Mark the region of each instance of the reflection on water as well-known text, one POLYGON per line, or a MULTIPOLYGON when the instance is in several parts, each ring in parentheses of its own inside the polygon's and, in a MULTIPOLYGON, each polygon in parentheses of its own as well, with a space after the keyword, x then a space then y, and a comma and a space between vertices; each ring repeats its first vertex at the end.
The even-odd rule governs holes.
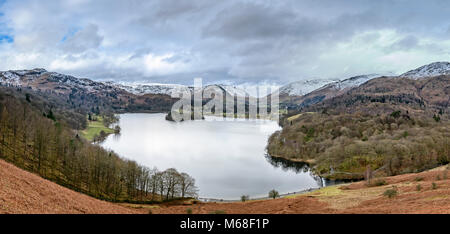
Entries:
POLYGON ((264 197, 272 189, 278 190, 280 194, 320 187, 327 183, 318 177, 311 174, 306 164, 295 163, 280 159, 276 159, 266 156, 265 149, 269 135, 280 129, 277 123, 272 121, 241 120, 237 121, 221 121, 216 117, 208 117, 203 121, 187 121, 180 123, 165 121, 165 114, 122 114, 119 123, 121 130, 120 135, 110 135, 101 145, 116 152, 123 157, 134 160, 141 164, 151 167, 155 166, 160 170, 175 168, 180 171, 188 173, 196 179, 196 183, 200 190, 200 197, 231 199, 238 199, 242 195, 248 195, 252 197, 264 197))
POLYGON ((296 162, 287 160, 282 158, 270 156, 271 155, 267 154, 265 156, 267 161, 273 166, 278 168, 278 167, 282 169, 284 171, 293 171, 296 173, 309 173, 311 177, 315 179, 319 187, 323 187, 333 185, 344 183, 347 181, 337 180, 331 180, 320 177, 312 173, 308 164, 303 162, 296 162))
POLYGON ((301 162, 295 162, 284 159, 283 158, 273 157, 268 154, 265 155, 267 161, 273 166, 278 168, 278 167, 282 168, 283 171, 286 171, 291 170, 297 173, 303 172, 304 173, 309 172, 309 169, 308 164, 301 162))

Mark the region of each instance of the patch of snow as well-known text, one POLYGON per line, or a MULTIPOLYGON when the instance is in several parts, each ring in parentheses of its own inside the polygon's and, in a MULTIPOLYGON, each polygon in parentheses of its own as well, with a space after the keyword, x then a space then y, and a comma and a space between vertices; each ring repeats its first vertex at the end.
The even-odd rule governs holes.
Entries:
POLYGON ((245 89, 245 87, 243 87, 232 85, 217 85, 223 88, 226 92, 233 96, 235 95, 241 97, 243 97, 250 96, 248 92, 245 89))
POLYGON ((311 92, 327 84, 334 82, 336 82, 336 80, 331 80, 317 79, 319 80, 315 80, 299 81, 290 83, 284 86, 279 89, 280 94, 286 94, 290 96, 302 96, 311 92))
POLYGON ((172 91, 175 91, 186 88, 186 86, 177 84, 172 84, 150 83, 139 83, 135 82, 131 83, 125 82, 117 82, 119 83, 111 82, 106 82, 109 84, 125 90, 136 95, 155 94, 162 94, 171 95, 172 91))
POLYGON ((330 86, 338 90, 350 89, 351 88, 357 87, 370 80, 379 77, 383 76, 382 75, 376 74, 371 74, 367 75, 362 75, 353 77, 343 80, 335 82, 325 86, 326 87, 330 87, 330 86))
POLYGON ((44 69, 40 68, 34 68, 36 69, 28 70, 21 70, 9 71, 12 72, 16 73, 16 74, 21 76, 30 75, 39 75, 43 73, 44 73, 48 72, 44 69))
POLYGON ((4 72, 0 72, 0 82, 2 85, 15 86, 21 86, 20 77, 20 76, 15 73, 11 71, 8 71, 4 72))
POLYGON ((437 62, 422 66, 418 68, 407 72, 399 76, 401 77, 405 77, 417 80, 422 78, 435 76, 442 75, 449 75, 450 73, 450 62, 437 62))
MULTIPOLYGON (((162 94, 171 95, 173 92, 176 93, 186 89, 186 88, 192 91, 193 87, 177 84, 150 83, 143 83, 135 82, 131 83, 125 82, 106 82, 109 84, 125 90, 136 95, 155 94, 162 94)), ((242 87, 238 85, 229 85, 216 84, 212 85, 207 85, 202 88, 205 88, 215 86, 220 89, 223 89, 231 95, 243 96, 247 96, 249 95, 246 91, 245 87, 242 87)))
POLYGON ((54 72, 48 72, 44 69, 36 68, 38 69, 26 70, 19 70, 0 72, 0 85, 17 86, 25 86, 31 83, 38 78, 45 75, 48 82, 52 82, 59 83, 67 87, 72 87, 81 88, 85 89, 89 91, 98 90, 104 90, 105 86, 103 83, 97 82, 87 79, 80 79, 75 77, 54 72))

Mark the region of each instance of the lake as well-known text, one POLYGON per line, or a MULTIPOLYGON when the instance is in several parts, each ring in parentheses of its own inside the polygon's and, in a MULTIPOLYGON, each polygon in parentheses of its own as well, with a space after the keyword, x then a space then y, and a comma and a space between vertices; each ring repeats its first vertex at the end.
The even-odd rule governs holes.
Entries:
POLYGON ((252 198, 259 197, 265 197, 271 189, 276 189, 280 194, 299 191, 323 186, 324 182, 321 178, 312 175, 306 165, 301 163, 292 163, 267 156, 265 149, 269 136, 280 128, 276 122, 267 120, 229 120, 225 121, 221 118, 209 116, 205 120, 178 122, 165 121, 165 114, 121 114, 119 123, 121 130, 121 135, 110 135, 101 145, 106 148, 112 150, 125 158, 134 160, 151 168, 156 167, 160 170, 175 168, 179 171, 187 173, 196 179, 196 184, 199 189, 199 198, 239 199, 241 195, 248 195, 252 198))

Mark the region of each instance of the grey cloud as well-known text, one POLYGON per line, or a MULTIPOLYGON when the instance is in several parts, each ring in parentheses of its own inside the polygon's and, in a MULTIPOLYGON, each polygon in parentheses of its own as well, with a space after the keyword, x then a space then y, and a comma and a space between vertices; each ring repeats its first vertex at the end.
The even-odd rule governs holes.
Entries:
POLYGON ((129 60, 132 60, 141 58, 145 55, 150 53, 153 50, 150 48, 139 48, 141 49, 137 49, 132 56, 130 56, 129 60))
POLYGON ((392 44, 389 48, 389 50, 394 50, 392 51, 401 50, 409 50, 415 48, 418 44, 419 41, 415 36, 409 35, 398 41, 392 44))
POLYGON ((203 33, 204 36, 217 36, 234 39, 249 39, 266 38, 279 37, 290 33, 291 28, 291 24, 290 20, 296 16, 293 13, 287 10, 272 10, 271 8, 252 3, 247 3, 245 4, 237 4, 223 10, 217 14, 216 18, 212 20, 208 26, 204 28, 203 33))
POLYGON ((450 3, 442 0, 422 1, 386 0, 354 0, 340 1, 332 0, 310 1, 306 0, 266 1, 248 0, 244 1, 232 0, 225 1, 193 0, 186 1, 166 0, 147 1, 143 0, 120 1, 112 0, 80 1, 74 6, 74 1, 51 1, 26 0, 22 1, 7 1, 0 9, 4 14, 0 19, 15 37, 14 42, 0 52, 0 58, 7 62, 0 65, 7 69, 11 66, 26 66, 47 67, 55 61, 61 61, 59 71, 99 79, 132 79, 179 81, 197 76, 212 80, 252 81, 275 80, 283 82, 312 77, 331 77, 383 71, 369 69, 405 70, 422 64, 390 63, 383 63, 383 56, 401 50, 418 63, 429 62, 433 59, 445 60, 448 56, 450 21, 449 15, 450 3), (164 57, 161 63, 176 64, 177 68, 166 72, 162 75, 158 72, 149 75, 145 59, 149 54, 156 58, 164 57), (62 38, 73 28, 82 29, 62 42, 62 38), (355 36, 363 36, 356 45, 352 45, 355 36), (387 32, 393 37, 386 39, 387 32), (97 58, 86 57, 96 54, 97 58))
POLYGON ((68 61, 75 62, 82 60, 89 59, 95 59, 99 58, 99 57, 98 53, 94 52, 84 52, 86 53, 76 54, 70 54, 64 57, 64 60, 68 61))
POLYGON ((169 63, 178 63, 176 62, 188 63, 192 61, 192 56, 188 53, 180 53, 165 59, 163 60, 169 63))
POLYGON ((171 20, 175 20, 181 18, 185 16, 190 16, 194 14, 200 14, 204 15, 204 12, 201 11, 211 7, 215 4, 213 1, 200 1, 196 0, 186 1, 170 0, 160 1, 157 12, 155 14, 155 19, 164 20, 162 21, 171 20))
POLYGON ((99 29, 97 25, 91 24, 76 33, 71 37, 70 37, 64 42, 63 47, 64 50, 71 53, 80 53, 85 51, 89 49, 93 49, 98 48, 103 40, 103 37, 99 35, 99 29))
POLYGON ((373 33, 368 33, 368 34, 363 36, 362 39, 364 41, 368 43, 373 43, 377 41, 381 37, 380 33, 375 32, 373 33))
POLYGON ((313 18, 304 13, 293 8, 273 8, 256 3, 240 4, 232 5, 218 13, 216 17, 203 29, 203 37, 218 37, 239 40, 259 40, 278 39, 286 37, 294 37, 300 40, 311 40, 338 39, 347 36, 351 36, 353 32, 361 28, 376 27, 379 23, 380 19, 379 15, 375 12, 368 11, 342 15, 331 20, 323 20, 320 14, 313 18))

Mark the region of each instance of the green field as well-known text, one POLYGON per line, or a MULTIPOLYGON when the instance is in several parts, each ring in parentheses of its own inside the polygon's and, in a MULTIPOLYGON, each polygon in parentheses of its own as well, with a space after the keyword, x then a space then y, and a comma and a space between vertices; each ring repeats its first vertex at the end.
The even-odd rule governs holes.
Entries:
POLYGON ((96 116, 97 120, 95 121, 89 121, 88 119, 88 127, 84 130, 81 131, 81 136, 89 141, 93 141, 93 140, 96 135, 100 135, 100 132, 103 130, 106 134, 110 134, 114 133, 114 129, 109 128, 104 126, 102 117, 100 116, 96 116))
POLYGON ((287 118, 288 121, 292 121, 298 118, 304 114, 307 113, 308 114, 312 114, 315 112, 304 112, 306 113, 302 113, 295 115, 292 116, 287 118))

